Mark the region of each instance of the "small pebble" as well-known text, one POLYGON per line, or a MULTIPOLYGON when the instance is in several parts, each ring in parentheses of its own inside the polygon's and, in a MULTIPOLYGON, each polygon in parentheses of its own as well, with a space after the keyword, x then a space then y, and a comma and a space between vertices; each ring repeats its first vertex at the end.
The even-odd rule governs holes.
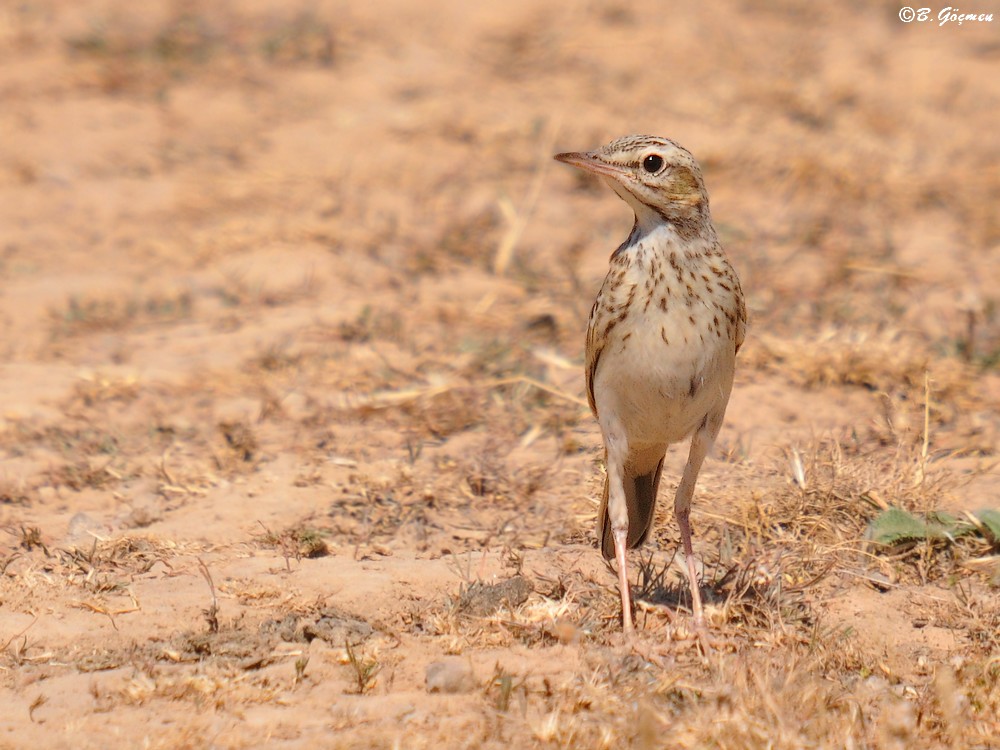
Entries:
POLYGON ((551 626, 551 634, 557 639, 559 643, 565 645, 579 642, 581 638, 581 634, 579 629, 576 624, 566 619, 559 619, 551 626))
POLYGON ((91 547, 96 539, 103 539, 108 537, 110 531, 107 525, 84 512, 77 512, 70 520, 68 524, 68 533, 64 544, 70 547, 91 547))
POLYGON ((471 665, 467 658, 457 656, 447 656, 428 665, 426 669, 426 688, 429 693, 447 693, 451 694, 467 692, 475 688, 475 681, 471 665))

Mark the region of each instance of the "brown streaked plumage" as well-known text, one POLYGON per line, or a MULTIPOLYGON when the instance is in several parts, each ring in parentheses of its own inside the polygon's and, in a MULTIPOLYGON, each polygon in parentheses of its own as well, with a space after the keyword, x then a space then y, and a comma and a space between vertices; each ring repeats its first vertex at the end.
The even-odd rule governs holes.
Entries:
POLYGON ((688 460, 675 496, 675 511, 686 559, 696 625, 702 625, 703 611, 693 558, 689 514, 699 469, 723 422, 733 381, 736 355, 745 337, 746 310, 739 282, 722 249, 710 217, 708 196, 699 167, 690 152, 668 139, 651 136, 627 136, 593 151, 558 154, 555 159, 599 175, 635 212, 635 223, 627 239, 611 256, 610 269, 591 311, 586 342, 586 374, 588 401, 600 425, 605 444, 607 472, 598 523, 598 537, 604 556, 617 558, 624 630, 633 629, 625 550, 641 545, 650 533, 665 452, 670 444, 691 438, 688 460))

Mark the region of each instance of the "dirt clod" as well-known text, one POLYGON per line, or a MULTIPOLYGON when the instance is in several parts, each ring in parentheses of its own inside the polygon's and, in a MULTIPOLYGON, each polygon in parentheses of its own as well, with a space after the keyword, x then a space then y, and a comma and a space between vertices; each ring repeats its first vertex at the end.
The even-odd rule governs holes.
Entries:
POLYGON ((494 584, 474 582, 465 589, 460 596, 456 608, 459 613, 477 617, 485 617, 495 613, 502 608, 512 610, 524 603, 533 590, 533 586, 530 580, 523 576, 518 575, 494 584))
POLYGON ((456 656, 450 656, 430 663, 426 668, 425 680, 426 688, 429 693, 447 693, 451 694, 469 692, 475 687, 475 680, 472 668, 467 658, 456 656))

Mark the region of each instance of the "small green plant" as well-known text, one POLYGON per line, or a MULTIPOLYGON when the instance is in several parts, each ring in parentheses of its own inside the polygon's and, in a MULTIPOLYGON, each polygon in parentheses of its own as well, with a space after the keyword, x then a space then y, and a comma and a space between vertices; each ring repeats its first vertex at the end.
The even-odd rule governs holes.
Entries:
POLYGON ((367 658, 363 656, 359 657, 349 641, 345 641, 345 647, 349 661, 354 671, 355 677, 355 687, 358 695, 363 695, 371 691, 375 687, 377 675, 382 670, 376 659, 367 658))
POLYGON ((970 516, 968 520, 958 518, 945 512, 940 511, 917 515, 898 508, 890 507, 873 520, 869 525, 866 537, 877 544, 889 546, 926 541, 940 540, 951 543, 964 536, 978 534, 995 544, 1000 539, 1000 510, 992 509, 984 509, 970 516))
POLYGON ((305 678, 305 670, 309 662, 309 658, 306 654, 296 659, 294 664, 295 674, 293 682, 293 686, 298 684, 305 678))

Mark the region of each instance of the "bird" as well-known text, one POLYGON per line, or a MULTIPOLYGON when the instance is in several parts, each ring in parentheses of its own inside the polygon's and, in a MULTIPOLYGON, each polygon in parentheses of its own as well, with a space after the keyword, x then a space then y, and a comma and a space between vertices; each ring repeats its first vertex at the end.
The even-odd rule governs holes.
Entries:
POLYGON ((626 551, 644 544, 650 534, 667 447, 690 438, 687 462, 675 492, 674 508, 684 553, 695 627, 703 629, 704 615, 692 548, 690 513, 695 486, 703 461, 721 429, 733 385, 736 359, 746 333, 747 315, 741 284, 722 247, 709 210, 709 198, 699 164, 688 150, 668 138, 645 135, 622 136, 593 151, 558 153, 554 159, 601 177, 634 211, 634 224, 627 238, 610 256, 609 270, 590 312, 586 341, 586 388, 589 405, 600 427, 604 444, 606 473, 597 526, 598 542, 605 558, 617 560, 623 632, 634 633, 626 551))

